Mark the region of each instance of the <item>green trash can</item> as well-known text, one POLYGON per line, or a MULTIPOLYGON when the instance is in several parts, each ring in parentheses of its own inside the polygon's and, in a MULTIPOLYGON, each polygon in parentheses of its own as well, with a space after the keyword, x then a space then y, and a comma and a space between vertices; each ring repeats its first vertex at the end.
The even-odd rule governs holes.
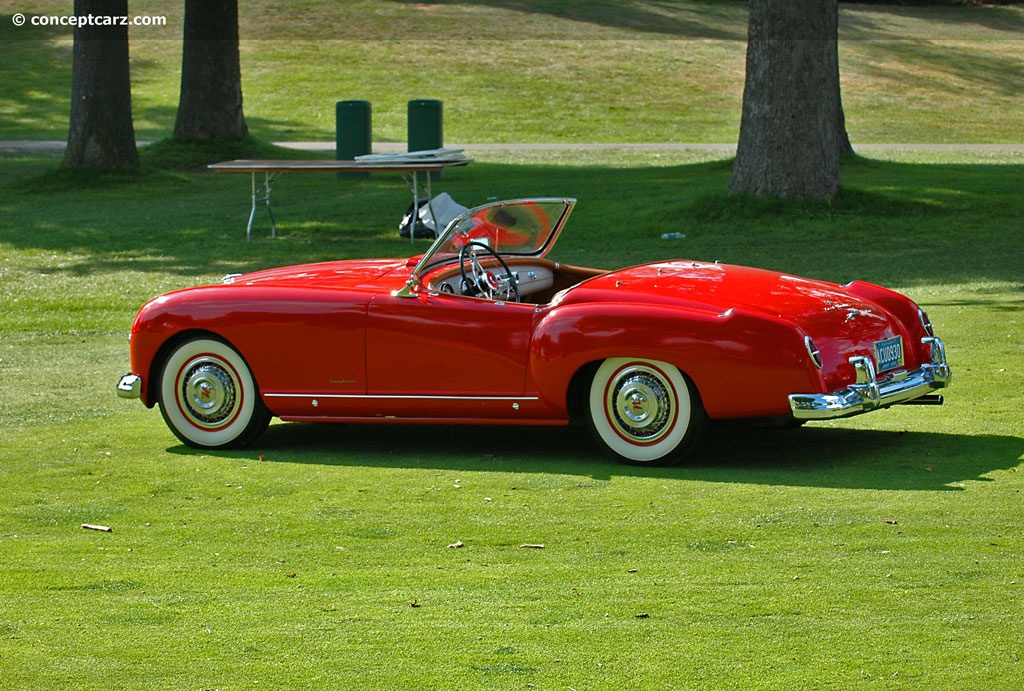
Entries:
MULTIPOLYGON (((372 153, 371 102, 363 100, 344 100, 336 102, 336 160, 353 160, 358 156, 372 153)), ((370 177, 368 173, 338 173, 338 178, 366 178, 370 177)))
POLYGON ((443 101, 430 99, 409 100, 408 107, 408 152, 438 149, 443 147, 443 101))

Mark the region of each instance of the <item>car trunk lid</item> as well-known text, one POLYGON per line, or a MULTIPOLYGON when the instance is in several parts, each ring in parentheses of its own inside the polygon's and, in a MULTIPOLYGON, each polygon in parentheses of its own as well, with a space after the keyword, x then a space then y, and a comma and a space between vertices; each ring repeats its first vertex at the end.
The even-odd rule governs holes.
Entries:
MULTIPOLYGON (((849 358, 857 354, 881 360, 875 348, 903 335, 899 321, 878 305, 852 294, 840 285, 767 270, 723 264, 688 261, 670 261, 623 269, 590 280, 569 291, 561 300, 562 304, 590 301, 638 301, 707 312, 725 317, 737 310, 785 321, 813 339, 822 354, 824 362, 823 374, 831 386, 838 386, 855 376, 849 358)), ((901 358, 892 358, 879 370, 894 369, 905 365, 901 358)))

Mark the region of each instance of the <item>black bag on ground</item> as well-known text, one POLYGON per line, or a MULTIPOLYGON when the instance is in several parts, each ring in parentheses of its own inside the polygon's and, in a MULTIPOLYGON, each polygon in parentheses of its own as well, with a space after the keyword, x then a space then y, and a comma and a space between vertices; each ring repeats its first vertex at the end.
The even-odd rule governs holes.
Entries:
MULTIPOLYGON (((424 223, 422 212, 414 214, 414 205, 410 204, 401 221, 399 227, 399 231, 400 237, 409 238, 412 219, 416 217, 415 236, 416 239, 433 239, 437 237, 435 231, 424 223)), ((419 201, 418 209, 422 209, 429 203, 429 199, 424 199, 419 201)))
POLYGON ((419 201, 418 212, 414 214, 413 204, 409 206, 399 226, 400 237, 409 237, 413 217, 416 216, 415 238, 433 239, 447 228, 449 224, 461 215, 470 209, 454 201, 448 193, 442 193, 429 200, 419 201))

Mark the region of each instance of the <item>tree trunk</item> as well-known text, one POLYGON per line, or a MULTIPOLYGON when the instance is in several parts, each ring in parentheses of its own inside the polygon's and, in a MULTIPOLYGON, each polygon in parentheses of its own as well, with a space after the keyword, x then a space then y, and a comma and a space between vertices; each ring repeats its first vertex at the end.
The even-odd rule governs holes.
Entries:
POLYGON ((751 0, 745 83, 739 141, 730 190, 739 193, 798 198, 831 199, 841 187, 840 157, 852 151, 846 131, 840 93, 838 54, 838 0, 751 0))
POLYGON ((174 136, 188 139, 240 139, 249 135, 243 112, 239 55, 238 0, 185 0, 185 11, 181 86, 179 104, 174 136))
POLYGON ((84 18, 91 16, 95 19, 74 29, 72 80, 72 95, 68 141, 62 165, 69 168, 138 168, 139 160, 132 117, 129 60, 128 27, 119 25, 115 20, 128 14, 128 0, 74 0, 75 17, 84 18), (109 26, 103 19, 107 17, 111 18, 109 26))

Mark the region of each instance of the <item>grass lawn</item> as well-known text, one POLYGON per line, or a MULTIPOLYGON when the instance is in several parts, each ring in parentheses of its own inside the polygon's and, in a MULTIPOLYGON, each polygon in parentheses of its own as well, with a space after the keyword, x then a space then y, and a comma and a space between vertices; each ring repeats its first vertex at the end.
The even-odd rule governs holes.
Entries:
MULTIPOLYGON (((720 424, 711 428, 689 464, 671 469, 631 468, 600 457, 583 426, 566 429, 273 425, 257 446, 243 451, 203 454, 180 445, 155 411, 115 397, 112 386, 128 366, 127 330, 138 306, 160 292, 217 280, 226 273, 322 259, 409 255, 421 250, 396 234, 410 195, 395 177, 339 181, 328 175, 284 176, 275 189, 278 240, 262 217, 247 245, 248 179, 168 167, 173 151, 158 148, 138 177, 59 175, 53 154, 0 153, 0 689, 355 688, 363 689, 1022 688, 1024 442, 1024 161, 1021 153, 884 151, 844 164, 844 192, 829 205, 735 199, 724 194, 732 165, 708 151, 470 151, 477 162, 448 172, 435 188, 470 206, 498 197, 565 195, 581 199, 552 259, 609 268, 672 257, 750 264, 841 282, 861 278, 898 288, 926 307, 946 345, 956 378, 943 407, 905 407, 784 432, 720 424)), ((343 3, 254 2, 243 3, 243 84, 250 127, 261 140, 332 139, 335 99, 370 98, 377 140, 403 141, 408 98, 444 98, 448 142, 735 141, 742 81, 744 4, 732 2, 539 2, 525 15, 519 3, 362 0, 343 3)), ((934 9, 843 4, 843 96, 853 142, 1022 142, 1023 8, 934 9)), ((66 137, 70 34, 54 30, 17 34, 6 12, 0 19, 0 139, 66 137)), ((172 128, 177 93, 180 15, 165 35, 133 35, 133 100, 139 137, 162 140, 172 128)), ((17 11, 68 13, 67 3, 24 0, 17 11)), ((132 3, 132 13, 181 13, 132 3)))
POLYGON ((245 244, 246 183, 241 177, 154 171, 136 181, 68 182, 46 157, 2 158, 0 365, 0 656, 3 688, 738 688, 855 687, 1017 688, 1021 685, 1022 461, 1024 251, 1013 235, 1024 217, 1020 163, 915 163, 861 159, 846 166, 846 192, 829 206, 744 201, 723 196, 730 165, 691 153, 546 153, 525 164, 504 153, 448 173, 442 186, 463 203, 534 193, 580 195, 580 204, 555 254, 565 262, 611 267, 672 256, 750 263, 840 281, 859 277, 899 287, 926 306, 947 344, 957 379, 943 408, 907 407, 786 432, 714 426, 688 466, 635 470, 600 457, 584 430, 273 425, 255 449, 202 454, 179 445, 155 412, 113 397, 113 384, 127 366, 127 329, 135 309, 149 296, 242 270, 335 257, 408 255, 415 249, 395 231, 408 194, 394 178, 339 182, 328 176, 285 177, 278 188, 280 239, 271 241, 265 222, 245 244), (686 232, 684 240, 661 241, 665 229, 686 232), (85 530, 85 523, 110 526, 110 533, 85 530))
MULTIPOLYGON (((249 0, 240 5, 242 81, 245 114, 253 136, 270 141, 335 141, 335 102, 349 98, 372 101, 374 141, 406 142, 408 100, 426 98, 443 100, 445 142, 736 142, 739 128, 747 31, 747 4, 733 0, 699 0, 650 3, 629 0, 500 2, 484 1, 416 3, 405 0, 363 0, 296 2, 249 0)), ((1024 41, 1024 6, 918 7, 866 5, 841 3, 840 52, 843 103, 852 142, 926 142, 1024 143, 1024 41)), ((0 69, 0 139, 66 139, 71 75, 71 32, 58 26, 17 27, 3 14, 0 29, 4 50, 0 69)), ((164 139, 173 128, 180 83, 182 3, 134 3, 131 14, 166 16, 168 26, 131 29, 133 105, 136 133, 143 140, 164 139)), ((67 16, 71 5, 53 0, 22 0, 16 10, 31 16, 67 16)))

